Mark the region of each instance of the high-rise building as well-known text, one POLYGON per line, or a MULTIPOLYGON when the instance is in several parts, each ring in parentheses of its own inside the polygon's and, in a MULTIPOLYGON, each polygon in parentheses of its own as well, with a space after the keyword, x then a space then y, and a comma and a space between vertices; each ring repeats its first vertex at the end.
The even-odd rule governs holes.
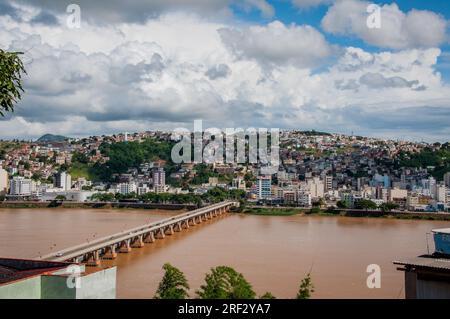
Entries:
POLYGON ((328 191, 332 190, 333 188, 333 177, 331 176, 325 176, 325 190, 328 191))
POLYGON ((155 168, 153 171, 153 183, 154 191, 158 193, 165 192, 165 172, 163 168, 155 168))
POLYGON ((23 177, 15 177, 11 180, 10 185, 10 194, 16 196, 31 196, 32 194, 32 182, 30 179, 26 179, 23 177))
POLYGON ((446 172, 448 173, 444 174, 444 182, 445 186, 449 187, 450 189, 450 172, 446 172))
POLYGON ((271 197, 271 176, 269 175, 267 176, 259 176, 257 179, 257 193, 258 199, 266 199, 271 197))
POLYGON ((317 177, 315 177, 307 181, 307 185, 309 189, 309 193, 310 193, 312 198, 323 198, 324 196, 324 192, 325 186, 322 180, 321 180, 317 177))
POLYGON ((126 195, 132 193, 136 193, 137 191, 137 187, 135 183, 131 182, 132 183, 122 183, 118 184, 118 192, 121 194, 126 195))
POLYGON ((0 194, 5 193, 7 193, 8 189, 8 175, 7 171, 0 167, 0 194))
POLYGON ((65 172, 60 172, 54 175, 54 187, 59 188, 60 188, 65 191, 68 190, 70 190, 72 187, 71 175, 65 172))

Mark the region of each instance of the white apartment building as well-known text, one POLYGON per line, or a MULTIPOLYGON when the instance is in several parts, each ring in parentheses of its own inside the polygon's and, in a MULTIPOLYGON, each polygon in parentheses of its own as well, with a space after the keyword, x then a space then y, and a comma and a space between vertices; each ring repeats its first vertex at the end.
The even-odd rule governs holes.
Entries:
POLYGON ((8 175, 7 171, 2 168, 0 168, 0 194, 5 193, 7 193, 9 187, 8 182, 8 175))
POLYGON ((15 177, 11 180, 10 185, 10 195, 19 196, 31 196, 32 194, 32 180, 28 179, 26 179, 23 177, 15 177))
POLYGON ((158 193, 165 192, 165 172, 163 168, 158 168, 153 171, 153 187, 155 192, 158 193))
POLYGON ((61 172, 54 175, 54 186, 55 188, 59 188, 64 191, 70 190, 72 188, 72 184, 71 175, 65 172, 61 172))
POLYGON ((257 185, 256 183, 257 189, 257 195, 258 199, 267 199, 271 197, 271 176, 269 175, 267 176, 259 176, 257 179, 257 185))
POLYGON ((117 185, 118 192, 121 194, 128 195, 126 194, 134 193, 137 191, 137 187, 135 183, 121 183, 117 185))

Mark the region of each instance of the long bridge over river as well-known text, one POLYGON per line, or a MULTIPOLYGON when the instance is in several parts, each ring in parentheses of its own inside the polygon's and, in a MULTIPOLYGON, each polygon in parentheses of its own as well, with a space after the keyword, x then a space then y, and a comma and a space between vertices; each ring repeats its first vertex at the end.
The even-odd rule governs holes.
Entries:
POLYGON ((225 213, 231 208, 240 205, 236 202, 232 201, 226 201, 215 204, 184 213, 176 216, 140 226, 108 236, 96 239, 92 241, 75 246, 46 255, 37 257, 36 259, 51 261, 85 263, 89 266, 97 266, 101 263, 101 259, 115 259, 118 253, 128 253, 134 248, 141 248, 147 243, 152 243, 157 239, 162 239, 166 236, 183 230, 207 220, 212 219, 225 213))

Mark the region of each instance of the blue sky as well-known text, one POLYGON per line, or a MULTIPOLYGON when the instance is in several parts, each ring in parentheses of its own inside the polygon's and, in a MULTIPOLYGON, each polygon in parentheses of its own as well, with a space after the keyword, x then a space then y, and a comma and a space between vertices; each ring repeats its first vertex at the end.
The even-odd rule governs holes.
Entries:
MULTIPOLYGON (((240 19, 244 21, 260 24, 264 24, 274 20, 279 20, 286 24, 306 24, 314 26, 321 30, 321 21, 326 14, 329 8, 329 4, 321 4, 312 7, 301 9, 297 8, 291 1, 285 0, 267 0, 275 8, 275 15, 269 18, 262 16, 258 10, 254 9, 250 10, 244 10, 239 6, 233 6, 234 13, 240 19)), ((372 2, 381 6, 385 4, 397 4, 402 11, 407 12, 411 10, 425 10, 432 11, 444 17, 450 21, 450 1, 444 0, 397 0, 395 1, 380 1, 372 2)), ((371 52, 379 52, 383 50, 378 47, 369 45, 362 40, 356 37, 340 36, 335 36, 330 34, 324 33, 328 41, 343 46, 352 46, 359 47, 371 52)), ((438 61, 437 70, 440 71, 444 79, 450 83, 450 56, 446 59, 441 57, 438 61)), ((450 53, 450 39, 448 43, 441 46, 442 51, 450 53)))

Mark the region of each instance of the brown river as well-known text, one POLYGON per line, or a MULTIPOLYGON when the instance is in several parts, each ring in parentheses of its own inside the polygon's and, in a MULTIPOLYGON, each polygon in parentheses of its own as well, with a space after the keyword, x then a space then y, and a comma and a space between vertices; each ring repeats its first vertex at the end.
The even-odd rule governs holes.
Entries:
MULTIPOLYGON (((300 281, 309 270, 315 287, 314 298, 404 298, 403 273, 397 270, 391 261, 405 257, 413 257, 427 252, 426 233, 435 228, 449 227, 450 223, 442 221, 423 221, 365 218, 307 216, 267 216, 233 215, 229 214, 188 229, 126 254, 120 254, 115 261, 102 261, 103 266, 118 265, 117 298, 152 298, 163 273, 161 268, 164 263, 169 262, 184 272, 191 286, 191 297, 195 297, 195 291, 203 283, 204 275, 213 266, 228 265, 243 273, 259 295, 269 291, 279 298, 291 298, 295 296, 300 281), (381 289, 368 289, 366 283, 367 276, 366 269, 369 264, 378 264, 381 268, 381 289)), ((149 222, 169 217, 181 212, 154 210, 48 209, 0 209, 0 257, 31 258, 149 222)), ((433 246, 429 239, 431 251, 433 246)))

